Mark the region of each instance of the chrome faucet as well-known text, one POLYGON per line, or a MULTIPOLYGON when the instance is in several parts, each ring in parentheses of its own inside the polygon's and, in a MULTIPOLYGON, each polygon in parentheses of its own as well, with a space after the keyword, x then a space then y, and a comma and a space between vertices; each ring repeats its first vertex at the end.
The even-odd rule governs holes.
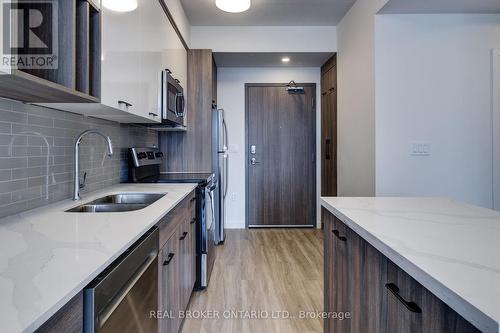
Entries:
POLYGON ((89 134, 97 134, 104 138, 107 142, 108 148, 108 155, 110 158, 113 154, 113 146, 110 137, 106 135, 101 131, 97 129, 91 129, 83 132, 79 135, 75 143, 73 152, 74 156, 74 187, 73 200, 75 201, 81 199, 79 194, 80 188, 83 188, 84 184, 80 184, 79 175, 79 146, 83 137, 89 134))

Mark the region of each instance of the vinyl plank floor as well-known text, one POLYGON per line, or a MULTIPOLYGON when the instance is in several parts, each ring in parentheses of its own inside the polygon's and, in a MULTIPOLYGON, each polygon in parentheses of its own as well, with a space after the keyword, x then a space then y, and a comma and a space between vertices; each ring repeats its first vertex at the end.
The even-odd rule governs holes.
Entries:
POLYGON ((263 333, 302 333, 323 332, 323 320, 318 318, 314 319, 300 319, 301 311, 318 312, 323 311, 323 236, 321 230, 309 229, 253 229, 249 230, 228 230, 225 244, 217 249, 217 257, 207 290, 193 293, 186 315, 191 314, 193 318, 186 317, 182 329, 182 333, 252 333, 256 332, 263 333), (273 316, 279 318, 247 318, 258 316, 273 316), (205 318, 199 318, 200 314, 205 314, 205 318))

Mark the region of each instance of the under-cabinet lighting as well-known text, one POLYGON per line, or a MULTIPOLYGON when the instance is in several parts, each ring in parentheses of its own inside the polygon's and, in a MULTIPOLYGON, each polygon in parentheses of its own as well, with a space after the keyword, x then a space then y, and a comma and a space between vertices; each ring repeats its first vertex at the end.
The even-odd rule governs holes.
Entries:
POLYGON ((290 62, 290 58, 288 57, 284 57, 280 60, 284 63, 289 63, 290 62))
POLYGON ((234 13, 238 13, 243 12, 249 9, 251 5, 251 0, 216 0, 216 6, 220 9, 227 12, 234 13))

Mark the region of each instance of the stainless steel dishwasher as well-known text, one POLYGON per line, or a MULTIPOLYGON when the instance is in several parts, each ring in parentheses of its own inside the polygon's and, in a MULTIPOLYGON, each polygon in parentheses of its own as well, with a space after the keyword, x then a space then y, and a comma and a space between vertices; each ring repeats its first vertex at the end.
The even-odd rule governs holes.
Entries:
POLYGON ((154 227, 143 236, 93 281, 84 289, 84 333, 92 332, 149 333, 157 333, 158 327, 157 319, 152 314, 158 310, 158 253, 159 235, 158 228, 154 227))

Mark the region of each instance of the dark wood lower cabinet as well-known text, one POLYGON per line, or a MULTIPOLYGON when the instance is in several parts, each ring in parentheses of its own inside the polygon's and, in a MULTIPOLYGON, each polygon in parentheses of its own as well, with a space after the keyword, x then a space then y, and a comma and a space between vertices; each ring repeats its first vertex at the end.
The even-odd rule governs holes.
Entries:
POLYGON ((368 332, 399 333, 434 333, 449 332, 474 333, 480 331, 434 295, 328 211, 323 208, 325 264, 325 311, 330 314, 330 318, 325 319, 325 333, 364 333, 368 332), (349 319, 338 319, 349 315, 349 319))
POLYGON ((170 213, 160 225, 160 240, 159 279, 159 308, 161 315, 159 319, 159 333, 178 333, 182 324, 181 312, 186 310, 192 293, 196 277, 195 268, 195 220, 193 220, 195 214, 194 209, 196 205, 191 200, 195 196, 194 191, 170 213))
POLYGON ((161 250, 161 256, 159 264, 161 268, 159 281, 160 285, 160 295, 159 300, 161 315, 159 319, 160 325, 160 332, 164 333, 171 332, 177 332, 180 326, 179 313, 181 309, 180 266, 181 257, 178 239, 178 232, 175 232, 161 250))
POLYGON ((386 325, 384 332, 392 333, 427 332, 435 332, 472 333, 480 331, 462 317, 396 265, 388 260, 387 281, 386 287, 388 291, 387 304, 387 318, 386 325))
POLYGON ((39 333, 57 333, 61 332, 70 333, 81 333, 83 330, 83 292, 80 292, 61 309, 39 328, 34 332, 39 333))

